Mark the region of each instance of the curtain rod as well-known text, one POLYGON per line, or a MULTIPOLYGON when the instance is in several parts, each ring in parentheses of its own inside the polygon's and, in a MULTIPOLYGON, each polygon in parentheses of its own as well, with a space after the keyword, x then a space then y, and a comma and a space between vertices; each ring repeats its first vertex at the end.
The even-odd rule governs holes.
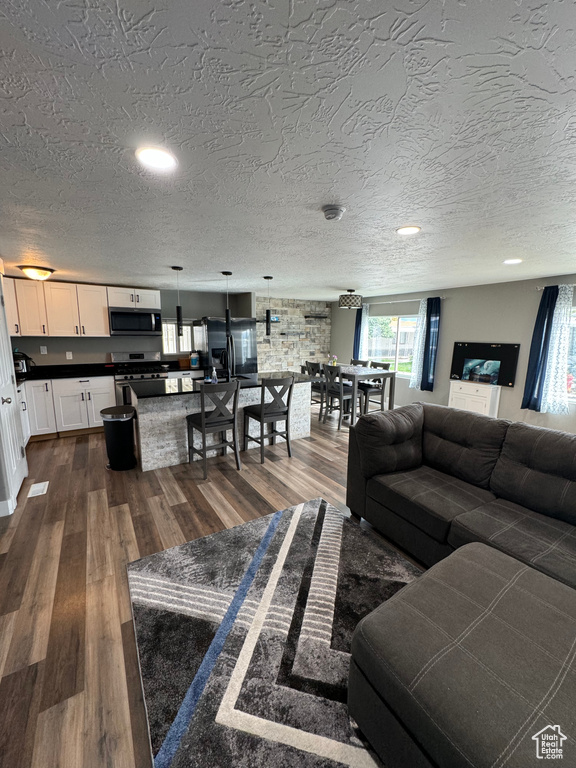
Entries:
MULTIPOLYGON (((434 298, 432 297, 421 297, 423 298, 407 299, 397 300, 393 300, 381 302, 371 302, 376 305, 379 304, 392 304, 397 303, 416 302, 420 302, 424 298, 434 298)), ((441 300, 445 300, 448 297, 444 296, 439 297, 441 300)))
MULTIPOLYGON (((551 287, 549 286, 537 286, 536 289, 537 291, 541 291, 545 289, 547 287, 551 287)), ((558 284, 561 285, 565 285, 569 287, 573 287, 576 286, 576 284, 558 284)))

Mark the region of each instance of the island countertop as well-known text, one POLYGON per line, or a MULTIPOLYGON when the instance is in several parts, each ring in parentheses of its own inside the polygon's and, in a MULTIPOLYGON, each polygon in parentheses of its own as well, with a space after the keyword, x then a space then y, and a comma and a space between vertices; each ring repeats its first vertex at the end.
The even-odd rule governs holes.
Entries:
MULTIPOLYGON (((131 404, 136 407, 137 415, 136 422, 138 446, 141 468, 146 471, 188 462, 188 436, 186 416, 201 411, 201 398, 199 389, 194 389, 194 380, 186 379, 157 379, 150 381, 119 382, 131 391, 131 404)), ((238 429, 241 446, 243 444, 244 426, 243 410, 247 406, 259 404, 261 400, 261 385, 264 378, 285 378, 290 375, 294 375, 296 385, 293 392, 291 411, 291 439, 297 439, 310 436, 310 418, 311 378, 304 374, 283 371, 260 373, 257 381, 251 380, 241 387, 239 395, 238 429)), ((259 424, 251 419, 248 425, 250 434, 259 435, 259 424)), ((208 444, 214 443, 214 435, 208 435, 208 444)), ((195 441, 200 439, 199 433, 195 431, 195 441)), ((257 445, 251 442, 248 448, 253 448, 257 445)), ((202 382, 196 379, 196 386, 202 382)))
MULTIPOLYGON (((183 378, 185 379, 157 379, 140 381, 118 382, 121 386, 128 386, 132 389, 138 400, 149 398, 199 393, 199 387, 204 383, 202 379, 183 378)), ((260 372, 256 380, 239 378, 241 389, 261 387, 263 379, 283 378, 293 375, 295 384, 311 382, 309 375, 287 371, 260 372)))

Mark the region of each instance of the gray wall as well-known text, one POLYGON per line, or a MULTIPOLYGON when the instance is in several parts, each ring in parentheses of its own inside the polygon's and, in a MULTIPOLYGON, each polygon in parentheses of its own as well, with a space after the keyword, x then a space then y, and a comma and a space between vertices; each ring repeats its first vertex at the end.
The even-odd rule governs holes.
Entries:
MULTIPOLYGON (((443 301, 435 388, 433 393, 410 389, 406 378, 397 378, 395 405, 403 405, 419 400, 447 405, 448 401, 450 369, 454 342, 459 341, 505 343, 520 343, 520 351, 515 386, 511 388, 502 388, 499 413, 501 417, 576 433, 576 405, 571 405, 570 416, 542 414, 520 408, 523 392, 532 334, 541 294, 536 288, 542 286, 576 282, 576 274, 533 280, 442 290, 427 293, 365 297, 371 308, 371 314, 395 315, 402 313, 418 313, 418 301, 408 301, 404 304, 378 304, 382 302, 439 295, 447 297, 443 301)), ((336 309, 333 314, 331 349, 343 360, 352 355, 354 322, 343 317, 340 322, 340 315, 355 314, 336 309)))
POLYGON ((338 361, 342 364, 349 364, 352 358, 355 323, 357 311, 355 310, 340 309, 337 302, 331 303, 331 314, 332 320, 331 329, 330 354, 338 356, 338 361))

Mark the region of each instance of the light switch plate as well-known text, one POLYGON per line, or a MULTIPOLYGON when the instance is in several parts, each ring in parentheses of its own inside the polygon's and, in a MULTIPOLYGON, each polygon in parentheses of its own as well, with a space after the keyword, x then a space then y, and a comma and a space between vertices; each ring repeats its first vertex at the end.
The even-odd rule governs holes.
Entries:
POLYGON ((44 355, 47 354, 47 346, 40 346, 40 354, 44 355))
POLYGON ((68 360, 72 360, 73 358, 73 353, 71 351, 67 351, 66 354, 66 359, 68 360))

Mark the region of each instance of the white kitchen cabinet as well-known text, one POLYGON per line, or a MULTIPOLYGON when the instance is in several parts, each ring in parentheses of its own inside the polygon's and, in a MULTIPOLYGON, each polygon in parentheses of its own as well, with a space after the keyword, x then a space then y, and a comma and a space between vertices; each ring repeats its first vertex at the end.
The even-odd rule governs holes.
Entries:
POLYGON ((24 385, 25 397, 29 421, 31 435, 36 435, 56 433, 56 424, 52 388, 52 382, 49 380, 27 380, 24 385))
POLYGON ((108 299, 108 303, 109 307, 126 308, 149 309, 161 309, 161 298, 160 291, 156 290, 143 289, 119 287, 107 287, 108 299))
POLYGON ((66 431, 91 427, 101 426, 100 409, 116 405, 114 377, 94 377, 92 378, 70 378, 53 380, 53 386, 55 415, 58 431, 66 431))
POLYGON ((5 310, 8 328, 8 332, 10 336, 21 336, 19 318, 14 279, 10 278, 4 278, 3 282, 4 288, 4 294, 5 310))
POLYGON ((48 334, 47 319, 43 283, 35 280, 22 279, 14 281, 20 324, 20 336, 45 336, 48 334))
POLYGON ((28 443, 31 433, 29 416, 24 383, 17 385, 17 395, 22 427, 22 432, 24 440, 24 446, 28 443))
POLYGON ((107 290, 105 286, 97 285, 80 284, 76 286, 77 290, 77 294, 80 323, 80 335, 88 337, 110 336, 109 324, 107 290))
POLYGON ((479 384, 473 382, 461 381, 450 381, 449 406, 463 410, 469 411, 497 418, 501 387, 497 385, 479 384))
POLYGON ((78 309, 77 287, 74 283, 53 282, 43 283, 48 329, 48 336, 55 336, 71 337, 80 335, 80 321, 78 309))

